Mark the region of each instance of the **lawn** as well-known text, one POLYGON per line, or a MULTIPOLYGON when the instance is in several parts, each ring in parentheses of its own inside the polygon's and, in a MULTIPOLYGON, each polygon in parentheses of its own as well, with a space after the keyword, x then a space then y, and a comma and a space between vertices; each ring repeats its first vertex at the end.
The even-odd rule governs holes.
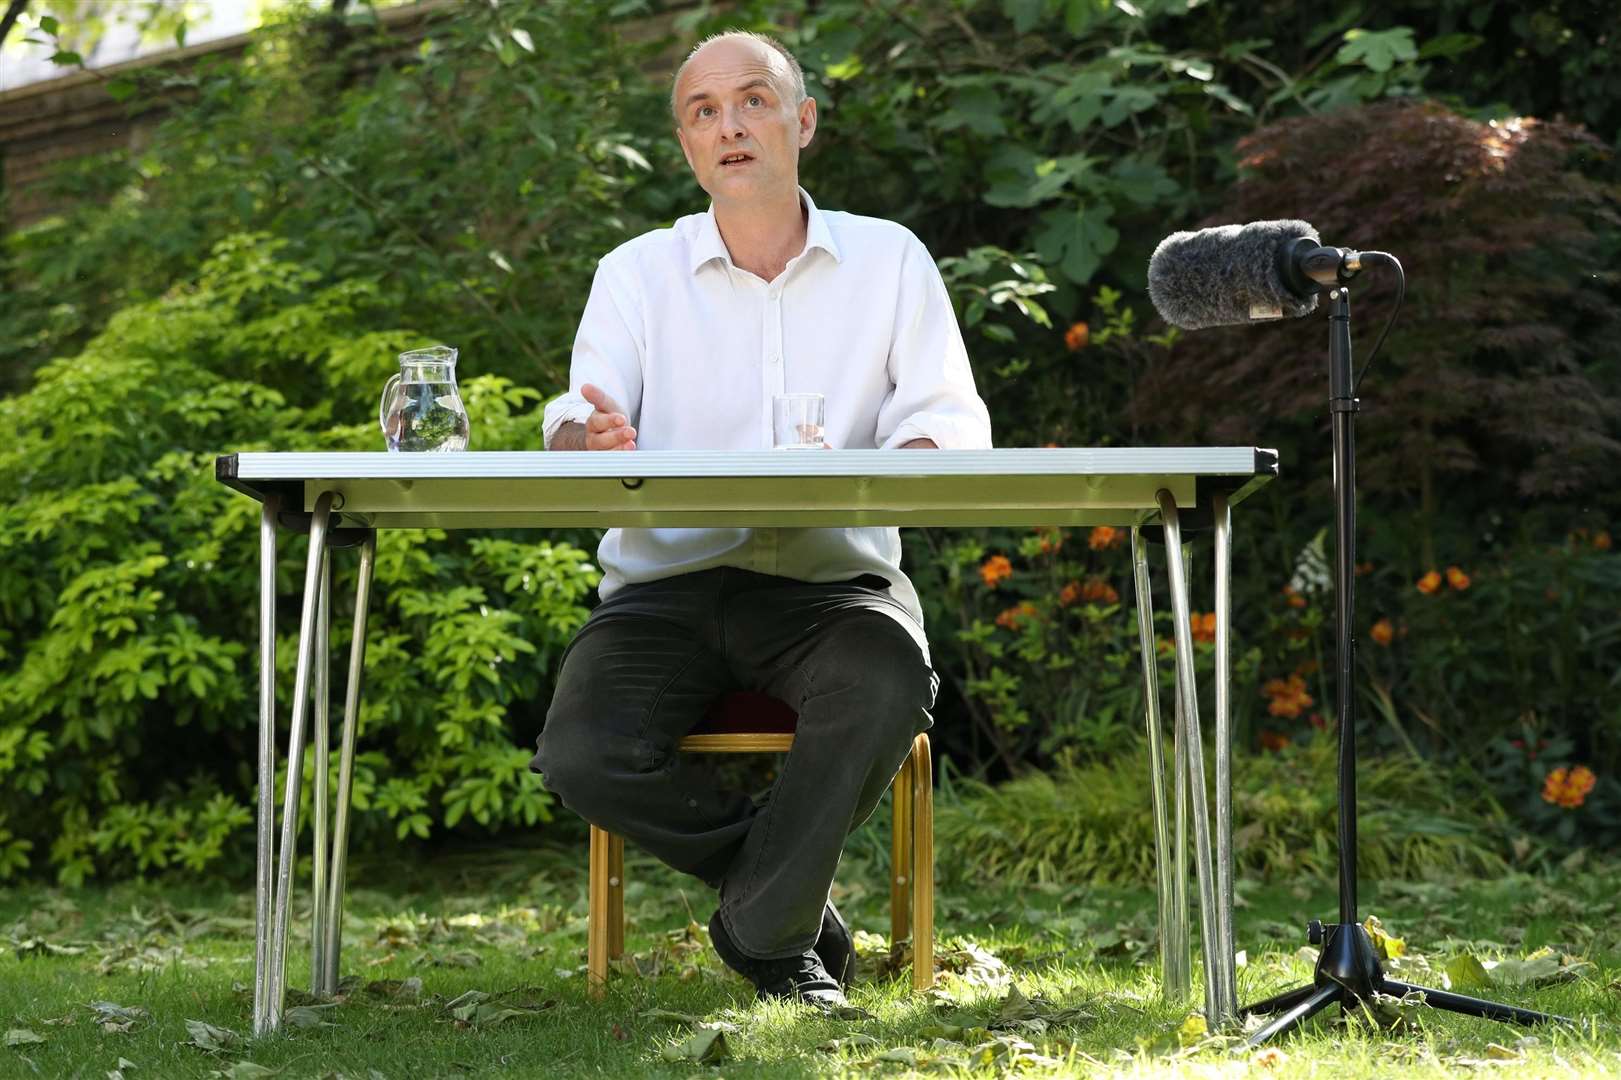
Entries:
MULTIPOLYGON (((712 910, 707 891, 631 853, 627 870, 628 960, 600 1004, 586 997, 584 847, 478 850, 409 865, 360 863, 345 915, 344 991, 334 1003, 312 1003, 294 991, 287 1033, 255 1042, 251 1032, 252 892, 223 885, 135 883, 73 892, 25 886, 0 893, 0 1076, 167 1077, 690 1076, 951 1075, 1428 1076, 1475 1068, 1499 1077, 1621 1075, 1621 940, 1613 866, 1445 884, 1364 882, 1363 915, 1378 915, 1405 976, 1576 1018, 1577 1027, 1531 1031, 1408 1007, 1384 1015, 1392 1030, 1329 1012, 1274 1050, 1246 1051, 1232 1035, 1205 1035, 1182 1008, 1161 1002, 1153 958, 1152 896, 1145 890, 1088 887, 1085 882, 969 895, 943 880, 939 895, 941 983, 930 995, 909 994, 904 970, 889 962, 882 838, 873 825, 853 842, 836 894, 861 935, 863 970, 849 1017, 823 1018, 789 1006, 754 1004, 746 984, 720 967, 700 929, 712 910)), ((1240 998, 1251 1001, 1309 978, 1303 923, 1335 911, 1333 882, 1239 883, 1240 998)), ((289 985, 308 986, 306 942, 295 934, 289 985)))

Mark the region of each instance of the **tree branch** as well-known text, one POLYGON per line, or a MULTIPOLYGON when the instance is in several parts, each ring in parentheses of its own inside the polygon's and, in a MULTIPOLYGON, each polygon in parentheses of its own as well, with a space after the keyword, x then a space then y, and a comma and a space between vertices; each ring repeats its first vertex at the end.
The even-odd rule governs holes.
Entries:
POLYGON ((0 47, 3 47, 5 41, 17 20, 27 6, 29 0, 9 0, 4 15, 0 17, 0 47))

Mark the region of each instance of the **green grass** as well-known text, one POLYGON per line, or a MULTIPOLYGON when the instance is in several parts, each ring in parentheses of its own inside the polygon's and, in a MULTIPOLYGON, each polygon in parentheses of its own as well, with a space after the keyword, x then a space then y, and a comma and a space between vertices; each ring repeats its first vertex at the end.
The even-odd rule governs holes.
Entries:
MULTIPOLYGON (((343 969, 351 988, 333 1007, 299 1015, 319 1024, 251 1041, 252 893, 219 886, 131 885, 69 892, 27 886, 0 895, 0 1076, 105 1077, 124 1061, 127 1080, 213 1075, 309 1077, 572 1076, 1097 1075, 1440 1076, 1475 1063, 1507 1077, 1621 1074, 1621 938, 1613 869, 1454 884, 1365 884, 1361 907, 1408 944, 1407 968, 1429 966, 1415 981, 1435 983, 1460 956, 1519 959, 1543 947, 1584 959, 1552 987, 1493 986, 1482 994, 1579 1019, 1579 1029, 1524 1030, 1435 1012, 1417 1011, 1394 1032, 1322 1018, 1263 1058, 1225 1039, 1178 1033, 1190 1010, 1162 1003, 1154 966, 1152 896, 1144 890, 1068 885, 939 897, 940 953, 950 969, 933 995, 911 995, 903 971, 883 972, 881 941, 865 937, 864 976, 851 999, 867 1016, 827 1020, 787 1006, 755 1004, 745 983, 725 972, 687 922, 706 923, 713 904, 706 890, 633 854, 628 871, 629 950, 638 972, 617 972, 601 1004, 585 996, 584 847, 476 852, 413 866, 367 867, 351 876, 343 969), (715 1067, 663 1056, 700 1030, 674 1013, 724 1026, 728 1056, 715 1067), (191 1039, 189 1019, 244 1036, 225 1050, 207 1052, 191 1039), (491 995, 471 1023, 452 1014, 448 1004, 471 989, 491 995), (103 1001, 145 1012, 104 1017, 92 1006, 103 1001), (420 995, 379 995, 409 979, 420 979, 420 995)), ((1250 960, 1240 972, 1241 998, 1250 1001, 1307 979, 1303 923, 1336 908, 1331 881, 1267 886, 1241 882, 1237 932, 1250 960)), ((854 843, 840 879, 842 905, 860 931, 888 932, 885 867, 872 857, 880 838, 871 833, 854 843)), ((305 891, 299 893, 288 984, 308 986, 305 891)))

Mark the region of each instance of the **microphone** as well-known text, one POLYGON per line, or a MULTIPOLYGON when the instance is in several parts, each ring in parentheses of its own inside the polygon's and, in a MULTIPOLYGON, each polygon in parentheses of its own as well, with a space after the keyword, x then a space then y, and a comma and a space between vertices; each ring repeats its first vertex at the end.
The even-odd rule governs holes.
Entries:
POLYGON ((1189 330, 1305 316, 1316 309, 1318 287, 1345 283, 1363 268, 1362 252, 1322 245, 1316 228, 1301 220, 1274 220, 1178 232, 1166 237, 1153 252, 1148 268, 1148 288, 1152 303, 1167 323, 1189 330))

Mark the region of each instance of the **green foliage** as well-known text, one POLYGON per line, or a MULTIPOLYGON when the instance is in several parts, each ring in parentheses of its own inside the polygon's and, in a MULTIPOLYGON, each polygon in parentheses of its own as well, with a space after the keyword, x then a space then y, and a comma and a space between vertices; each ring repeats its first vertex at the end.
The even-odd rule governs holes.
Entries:
MULTIPOLYGON (((1070 882, 1152 883, 1154 875, 1154 835, 1147 760, 1138 735, 1135 751, 1118 752, 1107 760, 1064 765, 1048 773, 1032 773, 997 786, 969 780, 954 785, 953 796, 939 800, 935 822, 937 843, 943 851, 974 851, 974 859, 950 861, 946 868, 959 887, 1070 882)), ((1445 774, 1418 758, 1388 758, 1365 764, 1359 779, 1359 869, 1368 880, 1447 880, 1457 876, 1500 872, 1513 856, 1502 811, 1471 776, 1445 774)), ((1335 739, 1320 736, 1268 755, 1234 755, 1234 852, 1239 872, 1260 877, 1331 877, 1336 870, 1335 825, 1337 806, 1335 739)), ((1204 761, 1213 769, 1213 753, 1207 748, 1204 761)))
MULTIPOLYGON (((376 449, 380 436, 368 423, 334 424, 335 415, 365 417, 401 343, 422 343, 410 329, 371 330, 385 285, 374 279, 336 280, 290 259, 287 241, 243 233, 223 239, 192 281, 119 311, 82 353, 46 364, 31 391, 0 401, 0 423, 11 436, 0 455, 0 877, 10 877, 44 853, 60 879, 77 883, 97 873, 214 869, 229 850, 239 863, 248 847, 257 741, 257 658, 249 654, 257 598, 256 505, 213 480, 213 455, 225 449, 376 449)), ((519 746, 539 725, 527 704, 543 696, 558 651, 582 620, 596 572, 577 547, 492 536, 457 542, 429 529, 380 536, 355 787, 357 841, 383 832, 422 837, 469 820, 486 829, 544 821, 549 805, 519 746)), ((476 440, 487 450, 530 445, 539 393, 487 374, 464 387, 476 440)), ((333 654, 346 655, 353 562, 335 551, 333 654)), ((290 686, 297 611, 281 604, 277 663, 282 687, 290 686)), ((291 590, 305 545, 295 539, 282 562, 281 592, 291 590)), ((300 766, 312 781, 313 750, 300 766)))

